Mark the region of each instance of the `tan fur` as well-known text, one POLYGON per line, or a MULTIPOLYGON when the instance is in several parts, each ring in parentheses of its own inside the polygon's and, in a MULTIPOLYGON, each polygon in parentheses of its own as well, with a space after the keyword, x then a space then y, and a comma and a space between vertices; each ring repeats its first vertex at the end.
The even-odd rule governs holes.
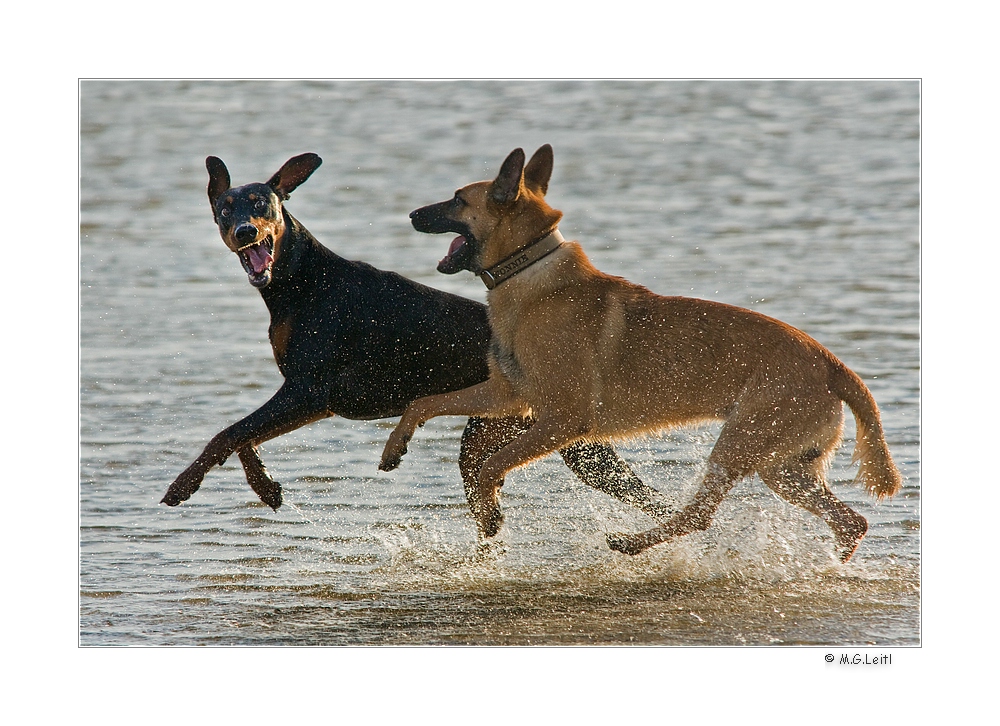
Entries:
MULTIPOLYGON (((756 312, 711 301, 656 295, 643 287, 595 269, 577 242, 567 242, 549 256, 488 292, 488 305, 494 340, 490 380, 462 391, 421 399, 411 404, 387 443, 382 462, 398 461, 416 426, 437 415, 494 416, 531 413, 537 421, 533 427, 487 459, 480 470, 478 523, 486 535, 495 530, 500 519, 497 492, 506 472, 577 440, 618 440, 709 420, 726 422, 709 459, 708 472, 693 502, 655 529, 636 535, 610 535, 609 544, 630 555, 673 537, 707 527, 719 502, 739 479, 757 473, 777 494, 825 519, 834 531, 842 561, 850 558, 868 528, 865 519, 841 503, 826 486, 825 471, 842 435, 842 401, 848 402, 858 422, 859 477, 877 498, 895 495, 902 482, 886 447, 877 406, 861 380, 816 340, 789 325, 756 312)), ((551 149, 543 146, 529 162, 519 180, 503 179, 510 157, 496 180, 471 184, 458 192, 464 203, 455 214, 483 245, 476 261, 482 269, 504 259, 555 227, 562 215, 543 200, 551 169, 551 149)))
POLYGON ((269 337, 271 342, 273 355, 279 367, 283 364, 289 339, 290 339, 293 327, 293 320, 290 318, 285 318, 276 323, 274 321, 269 328, 269 337))
MULTIPOLYGON (((279 214, 276 218, 250 217, 248 221, 256 227, 258 231, 255 243, 263 242, 270 235, 273 241, 272 257, 276 260, 280 254, 280 248, 285 232, 284 216, 279 214)), ((231 251, 235 252, 248 245, 239 243, 235 236, 235 226, 229 230, 228 234, 221 235, 224 242, 231 251)))

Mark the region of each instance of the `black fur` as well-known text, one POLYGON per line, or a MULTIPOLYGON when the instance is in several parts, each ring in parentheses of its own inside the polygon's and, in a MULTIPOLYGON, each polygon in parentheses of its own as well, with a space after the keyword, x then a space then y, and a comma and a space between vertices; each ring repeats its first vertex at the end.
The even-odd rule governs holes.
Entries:
MULTIPOLYGON (((255 448, 261 443, 321 418, 337 415, 352 419, 372 419, 397 416, 416 398, 465 388, 488 378, 487 356, 490 336, 485 305, 421 285, 392 272, 379 270, 365 263, 345 260, 322 245, 283 207, 282 201, 322 163, 318 156, 308 154, 293 158, 265 184, 251 184, 233 189, 225 165, 216 157, 208 157, 209 197, 222 236, 263 215, 282 215, 286 234, 275 247, 270 276, 255 282, 271 316, 269 335, 285 384, 260 408, 215 436, 196 460, 172 483, 161 502, 175 506, 188 499, 199 487, 207 472, 237 451, 249 484, 264 502, 276 509, 282 504, 281 487, 267 472, 255 448)), ((610 446, 578 444, 561 453, 572 470, 588 484, 630 503, 647 503, 655 491, 641 483, 610 446)), ((485 446, 478 437, 491 435, 489 424, 472 418, 461 443, 465 446, 485 446)))

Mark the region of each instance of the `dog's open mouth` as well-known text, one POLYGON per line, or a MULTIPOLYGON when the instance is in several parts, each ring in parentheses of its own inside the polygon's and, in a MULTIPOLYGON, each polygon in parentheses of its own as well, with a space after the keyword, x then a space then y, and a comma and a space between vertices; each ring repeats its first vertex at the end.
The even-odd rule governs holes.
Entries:
POLYGON ((438 271, 445 274, 454 274, 462 270, 466 269, 472 254, 472 246, 465 237, 460 235, 453 240, 445 257, 440 260, 437 267, 438 271))
POLYGON ((274 245, 272 237, 268 235, 265 239, 258 243, 245 246, 237 251, 242 265, 247 273, 250 284, 258 288, 263 287, 270 283, 272 275, 271 269, 274 261, 273 256, 273 249, 274 245))

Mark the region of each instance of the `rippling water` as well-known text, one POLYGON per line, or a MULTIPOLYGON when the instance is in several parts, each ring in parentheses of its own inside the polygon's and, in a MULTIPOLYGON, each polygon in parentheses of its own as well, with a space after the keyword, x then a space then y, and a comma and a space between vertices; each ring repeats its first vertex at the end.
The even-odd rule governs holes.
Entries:
MULTIPOLYGON (((919 133, 919 86, 913 82, 211 82, 83 82, 81 93, 81 288, 80 641, 84 644, 458 644, 911 645, 920 644, 919 133), (216 432, 260 406, 281 384, 267 341, 267 309, 214 229, 205 194, 205 155, 224 158, 236 184, 265 180, 291 155, 314 150, 326 162, 293 196, 288 207, 326 247, 441 288, 483 300, 483 286, 471 275, 442 276, 433 271, 449 240, 414 233, 406 216, 413 208, 445 198, 463 183, 492 176, 509 150, 549 142, 557 160, 548 199, 565 213, 562 232, 581 241, 597 266, 666 294, 684 294, 746 306, 795 324, 829 347, 867 381, 882 410, 889 446, 906 481, 901 495, 878 506, 852 484, 853 418, 830 475, 835 493, 869 519, 871 530, 851 564, 836 564, 829 530, 819 520, 776 499, 757 478, 737 486, 708 530, 628 559, 606 549, 605 532, 651 527, 650 519, 580 484, 556 457, 511 474, 503 492, 507 521, 497 544, 479 551, 456 465, 461 419, 436 419, 419 432, 401 469, 387 476, 375 469, 392 422, 323 421, 261 446, 262 457, 285 491, 286 505, 275 514, 250 492, 236 458, 211 473, 191 500, 176 509, 157 504, 165 489, 216 432)), ((679 431, 620 448, 640 476, 681 504, 692 495, 718 428, 679 431)))

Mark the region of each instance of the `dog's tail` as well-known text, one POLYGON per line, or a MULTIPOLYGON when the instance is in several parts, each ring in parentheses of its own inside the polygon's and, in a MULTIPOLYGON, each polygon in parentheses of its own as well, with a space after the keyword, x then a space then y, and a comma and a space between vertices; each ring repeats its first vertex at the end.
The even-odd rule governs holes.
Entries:
POLYGON ((860 461, 859 471, 855 481, 863 482, 867 491, 879 500, 894 496, 901 488, 902 478, 889 453, 877 405, 871 393, 859 376, 831 355, 830 377, 829 382, 830 390, 849 406, 855 417, 857 428, 856 446, 852 458, 852 463, 860 461))

